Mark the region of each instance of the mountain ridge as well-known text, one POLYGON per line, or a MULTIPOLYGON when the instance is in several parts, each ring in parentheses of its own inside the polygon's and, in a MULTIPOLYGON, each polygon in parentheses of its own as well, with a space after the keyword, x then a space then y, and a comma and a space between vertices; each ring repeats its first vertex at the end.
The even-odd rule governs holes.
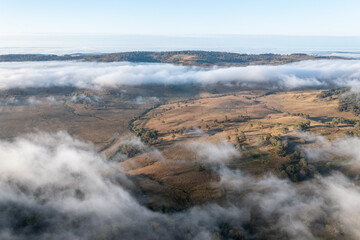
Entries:
POLYGON ((130 52, 124 52, 100 54, 85 54, 79 55, 69 54, 65 55, 43 54, 12 54, 0 55, 0 62, 17 62, 40 61, 74 61, 97 62, 122 62, 145 63, 165 63, 178 65, 206 67, 217 66, 237 66, 260 65, 277 65, 309 60, 345 59, 340 57, 314 56, 301 53, 296 53, 288 55, 275 54, 271 53, 261 54, 244 54, 228 52, 202 51, 166 51, 162 52, 146 51, 134 51, 130 52))

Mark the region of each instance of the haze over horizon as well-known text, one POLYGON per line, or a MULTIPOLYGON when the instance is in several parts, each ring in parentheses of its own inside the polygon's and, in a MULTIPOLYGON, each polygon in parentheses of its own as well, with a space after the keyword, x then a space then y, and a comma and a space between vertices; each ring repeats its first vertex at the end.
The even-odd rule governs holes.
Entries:
POLYGON ((85 53, 127 51, 151 51, 194 50, 225 51, 247 53, 286 53, 301 52, 310 53, 328 51, 334 51, 359 52, 360 30, 354 27, 354 23, 360 22, 360 17, 356 11, 360 6, 359 2, 354 0, 338 1, 311 1, 291 2, 282 0, 270 1, 259 0, 255 1, 191 1, 171 2, 159 0, 148 2, 143 0, 135 2, 104 0, 99 5, 97 1, 46 1, 42 0, 28 1, 21 0, 9 1, 0 0, 0 54, 17 53, 56 53, 61 54, 81 52, 85 53))
POLYGON ((325 37, 321 36, 313 37, 279 36, 212 35, 204 36, 187 36, 125 35, 53 35, 49 36, 43 35, 19 36, 10 36, 2 37, 0 44, 0 54, 52 54, 95 53, 105 53, 135 51, 171 51, 190 50, 219 51, 251 54, 274 53, 281 54, 302 53, 318 55, 336 55, 359 58, 360 54, 360 46, 359 48, 360 37, 325 37))

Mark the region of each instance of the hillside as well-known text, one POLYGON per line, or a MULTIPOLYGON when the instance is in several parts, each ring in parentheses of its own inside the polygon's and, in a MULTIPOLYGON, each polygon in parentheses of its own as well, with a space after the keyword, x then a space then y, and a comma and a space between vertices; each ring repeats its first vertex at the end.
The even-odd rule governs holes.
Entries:
POLYGON ((244 54, 224 52, 196 51, 182 51, 160 52, 143 52, 126 52, 105 54, 93 55, 65 55, 61 56, 57 55, 27 54, 18 54, 0 55, 0 62, 11 62, 34 61, 60 61, 77 60, 99 62, 119 62, 124 61, 137 63, 141 62, 152 63, 165 63, 189 66, 198 66, 207 67, 216 65, 221 66, 236 66, 259 65, 272 65, 283 64, 307 60, 340 59, 336 57, 324 57, 312 56, 304 54, 293 54, 289 55, 271 54, 244 54))
MULTIPOLYGON (((180 87, 143 85, 139 86, 126 86, 119 89, 101 89, 95 90, 66 87, 14 89, 0 92, 0 139, 3 143, 2 149, 8 149, 11 143, 27 148, 29 142, 17 140, 21 134, 42 131, 65 136, 71 144, 82 144, 76 149, 66 149, 66 144, 45 136, 46 144, 56 144, 50 148, 39 147, 41 153, 52 153, 51 149, 56 148, 54 152, 67 151, 56 159, 75 162, 76 168, 72 174, 67 173, 62 182, 75 175, 74 189, 59 188, 60 194, 65 192, 76 196, 81 204, 94 195, 84 190, 78 190, 78 182, 85 178, 81 175, 89 166, 78 165, 75 158, 67 157, 69 153, 84 154, 81 163, 98 154, 100 162, 92 163, 96 169, 104 164, 111 167, 102 170, 101 179, 124 185, 133 198, 132 202, 142 206, 141 210, 165 218, 167 223, 183 213, 186 219, 195 208, 197 215, 206 214, 215 207, 228 213, 227 205, 249 210, 248 218, 239 222, 237 211, 233 219, 215 216, 219 221, 210 230, 221 237, 214 239, 291 239, 283 229, 272 228, 272 223, 282 216, 277 209, 288 212, 296 208, 295 217, 300 216, 316 239, 349 239, 350 234, 331 212, 324 211, 307 220, 298 211, 305 212, 305 217, 315 210, 310 207, 304 208, 305 204, 297 205, 297 199, 313 200, 320 199, 322 189, 318 179, 326 179, 334 170, 351 179, 358 179, 360 167, 351 165, 349 159, 353 146, 358 146, 357 138, 350 137, 360 136, 360 117, 353 111, 359 103, 355 100, 345 101, 343 94, 348 89, 328 90, 272 91, 217 88, 216 92, 211 88, 187 86, 180 87), (262 205, 256 197, 285 204, 271 211, 269 217, 257 211, 262 205), (340 143, 347 144, 339 150, 332 150, 340 143), (314 155, 317 148, 325 154, 314 155), (284 201, 273 196, 284 196, 284 201), (346 104, 346 109, 342 108, 343 100, 346 104), (288 195, 285 191, 291 191, 292 195, 288 195), (348 147, 352 140, 355 144, 348 147), (87 152, 87 147, 93 151, 87 152)), ((20 217, 13 221, 30 229, 30 233, 36 235, 37 226, 46 226, 47 213, 39 213, 35 210, 30 211, 20 209, 20 217)), ((116 229, 118 221, 108 223, 110 228, 94 229, 95 239, 116 239, 110 236, 122 236, 122 229, 116 229)), ((15 211, 20 207, 6 203, 6 208, 15 211)), ((59 165, 60 172, 67 171, 67 165, 59 165)), ((86 216, 79 219, 81 225, 88 220, 86 216)), ((179 235, 187 234, 187 229, 180 229, 179 235)), ((105 205, 111 203, 111 198, 106 198, 105 205)), ((44 187, 34 193, 42 194, 44 187)), ((120 203, 115 200, 112 209, 120 203)), ((91 170, 90 177, 97 173, 91 170)), ((39 140, 31 135, 34 142, 39 140)), ((209 214, 213 220, 213 212, 209 214)))

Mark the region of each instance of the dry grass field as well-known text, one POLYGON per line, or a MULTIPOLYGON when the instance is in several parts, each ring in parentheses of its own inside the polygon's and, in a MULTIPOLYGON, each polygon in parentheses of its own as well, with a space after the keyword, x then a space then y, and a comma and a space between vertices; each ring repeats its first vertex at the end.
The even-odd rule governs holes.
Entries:
MULTIPOLYGON (((334 117, 342 117, 346 119, 360 119, 349 112, 338 112, 338 97, 318 98, 320 91, 316 90, 269 93, 265 91, 242 91, 222 94, 204 93, 192 96, 167 98, 161 102, 147 102, 140 104, 134 102, 134 98, 124 98, 121 94, 108 91, 92 91, 86 90, 55 96, 57 101, 51 101, 48 94, 40 94, 30 101, 28 96, 16 96, 19 101, 15 104, 3 104, 0 108, 0 134, 2 139, 10 139, 20 134, 36 130, 54 132, 60 130, 66 131, 80 139, 94 143, 96 149, 115 161, 119 161, 118 166, 136 182, 140 191, 150 196, 146 202, 149 207, 166 211, 170 209, 178 209, 209 201, 221 201, 225 195, 224 190, 217 186, 219 176, 205 163, 200 161, 191 149, 194 142, 203 142, 217 144, 225 142, 233 144, 242 154, 226 165, 232 168, 238 168, 259 176, 271 172, 277 176, 283 167, 293 162, 290 154, 284 156, 278 153, 275 144, 264 144, 264 140, 271 141, 270 137, 288 141, 290 148, 300 144, 311 144, 300 140, 295 126, 299 123, 309 121, 310 125, 306 131, 315 134, 320 134, 330 139, 345 135, 345 131, 358 131, 352 124, 344 124, 330 125, 334 117), (158 142, 128 158, 117 159, 128 138, 132 135, 129 123, 135 117, 139 117, 132 122, 137 129, 144 128, 158 131, 158 142)), ((134 89, 135 96, 142 94, 138 89, 134 89)))
POLYGON ((36 95, 36 97, 20 96, 15 96, 20 103, 4 105, 0 106, 0 138, 5 139, 10 139, 16 136, 37 131, 51 132, 62 131, 66 131, 77 138, 94 143, 96 147, 100 149, 109 144, 115 136, 129 134, 128 122, 135 116, 141 114, 149 105, 140 105, 112 95, 106 92, 95 92, 81 91, 70 94, 54 96, 47 94, 36 95), (54 97, 56 100, 51 99, 54 97), (93 97, 96 101, 92 100, 93 97))
POLYGON ((185 134, 173 134, 174 131, 181 129, 197 129, 207 135, 209 139, 226 140, 235 143, 235 137, 239 131, 243 131, 246 135, 250 144, 254 143, 256 137, 268 134, 294 135, 294 125, 299 122, 310 121, 311 125, 309 130, 313 133, 320 133, 324 135, 335 136, 353 128, 345 124, 341 124, 336 127, 329 127, 327 123, 331 122, 334 117, 342 117, 346 119, 355 119, 359 120, 360 118, 349 112, 338 112, 338 98, 332 98, 332 100, 316 98, 320 91, 311 90, 311 91, 280 92, 266 95, 262 92, 238 92, 234 94, 224 96, 211 95, 207 95, 200 99, 185 101, 163 105, 150 112, 140 120, 134 123, 141 127, 158 130, 163 139, 170 142, 186 141, 198 136, 191 131, 185 131, 185 134), (289 131, 284 132, 284 128, 288 128, 289 131), (243 117, 248 117, 248 120, 244 120, 243 117))
POLYGON ((145 184, 140 184, 145 192, 152 192, 159 183, 162 188, 166 189, 167 195, 163 196, 168 203, 175 199, 179 200, 174 206, 180 206, 212 200, 219 200, 223 196, 221 191, 214 186, 217 176, 202 163, 196 160, 196 156, 185 147, 191 145, 195 141, 215 143, 226 142, 236 145, 240 133, 246 137, 240 141, 242 156, 227 165, 233 168, 239 168, 260 176, 269 172, 279 175, 279 169, 293 161, 290 156, 278 156, 275 146, 259 144, 267 135, 278 136, 289 141, 292 147, 300 144, 305 145, 310 145, 299 138, 298 131, 295 127, 297 123, 309 121, 311 126, 306 131, 313 134, 320 134, 329 139, 343 137, 346 131, 356 131, 354 126, 347 124, 330 125, 333 118, 338 117, 349 119, 360 119, 351 113, 337 111, 338 101, 336 97, 321 99, 316 96, 321 92, 312 90, 309 91, 280 92, 268 94, 262 91, 247 91, 228 94, 204 94, 196 99, 169 102, 150 111, 141 118, 134 122, 136 127, 157 130, 162 141, 154 146, 160 151, 156 154, 141 154, 118 164, 129 173, 128 174, 148 179, 145 184))

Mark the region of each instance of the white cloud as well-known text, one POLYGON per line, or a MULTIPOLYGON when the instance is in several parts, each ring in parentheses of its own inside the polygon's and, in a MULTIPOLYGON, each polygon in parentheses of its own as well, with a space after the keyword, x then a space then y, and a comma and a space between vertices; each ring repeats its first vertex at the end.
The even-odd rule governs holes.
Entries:
POLYGON ((325 160, 328 161, 332 155, 342 156, 346 158, 347 161, 344 161, 343 164, 349 164, 352 166, 360 166, 360 148, 359 150, 360 142, 360 138, 356 137, 348 137, 338 138, 331 141, 328 140, 322 136, 305 133, 298 133, 299 136, 308 141, 312 142, 312 145, 303 147, 306 153, 308 158, 313 161, 325 160))
POLYGON ((196 83, 202 84, 225 83, 232 83, 250 87, 265 87, 271 89, 291 89, 305 87, 360 87, 360 61, 356 60, 320 60, 318 61, 307 61, 284 65, 276 66, 250 66, 246 67, 212 68, 203 69, 205 68, 178 66, 167 64, 148 64, 114 63, 76 62, 24 62, 0 63, 0 89, 35 87, 64 86, 73 86, 81 88, 91 88, 118 87, 124 85, 136 85, 153 83, 166 84, 173 84, 196 83))
POLYGON ((140 105, 147 104, 152 104, 159 103, 160 101, 160 99, 156 97, 147 97, 137 96, 135 100, 135 103, 140 105))
POLYGON ((102 98, 96 95, 77 94, 76 94, 69 97, 69 99, 70 101, 76 103, 84 103, 94 105, 98 104, 102 102, 102 98))
POLYGON ((322 180, 322 183, 326 186, 327 192, 326 192, 328 197, 332 202, 334 204, 333 207, 332 215, 343 223, 345 228, 348 230, 358 239, 360 238, 360 223, 359 219, 360 213, 360 188, 349 179, 342 175, 338 173, 322 180))
POLYGON ((237 157, 240 157, 240 152, 234 148, 234 146, 230 143, 226 142, 222 142, 215 144, 210 143, 206 142, 191 141, 186 144, 186 146, 196 154, 196 157, 197 161, 201 161, 213 164, 219 164, 223 165, 223 164, 227 163, 237 157))
MULTIPOLYGON (((190 148, 198 153, 204 160, 211 164, 217 164, 221 188, 227 192, 227 200, 221 204, 211 203, 190 208, 184 211, 170 214, 154 212, 139 204, 130 191, 134 185, 111 163, 94 151, 93 145, 75 139, 63 132, 53 134, 38 133, 17 138, 12 141, 0 141, 0 238, 5 239, 86 239, 98 237, 120 236, 125 239, 134 238, 157 239, 161 238, 176 239, 187 237, 194 239, 206 239, 210 236, 216 236, 215 232, 226 231, 222 234, 234 234, 233 230, 227 233, 227 229, 237 229, 240 235, 246 238, 299 239, 317 239, 316 232, 325 229, 324 221, 338 230, 343 228, 357 238, 360 238, 358 217, 359 213, 360 189, 354 182, 339 173, 326 177, 322 177, 296 184, 286 180, 281 180, 271 175, 257 178, 241 171, 227 168, 225 163, 237 155, 231 144, 192 143, 190 148), (252 225, 252 231, 248 232, 244 226, 252 225)), ((142 144, 136 140, 128 140, 137 144, 142 144)))
MULTIPOLYGON (((243 210, 233 206, 225 207, 215 204, 211 204, 192 208, 187 211, 170 215, 154 212, 139 204, 129 190, 133 185, 117 167, 96 153, 90 143, 85 143, 75 139, 63 132, 53 134, 38 133, 17 138, 13 141, 0 141, 0 239, 85 239, 101 237, 120 236, 124 239, 140 238, 145 239, 180 239, 187 234, 194 239, 202 239, 206 236, 212 236, 222 221, 233 222, 241 228, 242 222, 246 220, 248 216, 243 214, 243 210)), ((133 140, 129 141, 142 144, 133 140)))

